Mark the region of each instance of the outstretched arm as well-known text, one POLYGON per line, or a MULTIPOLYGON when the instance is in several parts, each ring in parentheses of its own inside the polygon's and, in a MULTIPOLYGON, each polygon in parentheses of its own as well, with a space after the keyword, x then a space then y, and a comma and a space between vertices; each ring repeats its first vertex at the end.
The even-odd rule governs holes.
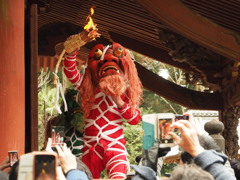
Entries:
POLYGON ((9 173, 10 172, 10 168, 7 167, 10 167, 9 157, 7 156, 2 162, 0 165, 0 171, 6 171, 4 172, 9 173))
POLYGON ((174 123, 173 123, 172 127, 174 128, 178 128, 181 132, 181 136, 179 136, 173 132, 169 132, 173 137, 173 138, 177 144, 194 157, 194 159, 195 163, 211 174, 215 179, 216 180, 235 180, 236 178, 230 174, 227 170, 224 165, 226 161, 227 157, 220 153, 215 152, 217 151, 206 150, 200 145, 197 133, 195 129, 191 123, 189 121, 185 120, 181 120, 174 123))

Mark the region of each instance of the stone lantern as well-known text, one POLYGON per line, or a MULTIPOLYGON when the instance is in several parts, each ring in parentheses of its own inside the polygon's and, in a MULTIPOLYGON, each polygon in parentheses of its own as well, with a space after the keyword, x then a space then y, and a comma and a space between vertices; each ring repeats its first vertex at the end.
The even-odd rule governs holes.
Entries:
POLYGON ((210 121, 206 123, 205 123, 204 127, 205 131, 209 133, 209 134, 216 142, 219 146, 221 148, 222 152, 225 152, 225 140, 221 134, 222 133, 224 129, 224 124, 220 121, 216 120, 212 120, 210 121))

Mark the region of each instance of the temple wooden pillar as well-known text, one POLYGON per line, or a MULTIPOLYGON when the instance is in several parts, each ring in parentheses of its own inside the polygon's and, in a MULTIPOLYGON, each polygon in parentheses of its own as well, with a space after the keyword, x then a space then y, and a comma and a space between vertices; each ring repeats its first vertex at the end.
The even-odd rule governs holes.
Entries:
POLYGON ((1 74, 0 79, 0 137, 0 163, 6 157, 9 150, 18 150, 20 155, 24 153, 25 139, 25 91, 24 68, 24 1, 14 0, 1 0, 0 17, 1 20, 0 25, 0 52, 1 56, 0 65, 0 70, 1 74))
POLYGON ((225 128, 223 132, 223 135, 225 139, 225 152, 228 156, 233 157, 238 157, 238 149, 239 151, 238 138, 239 138, 237 128, 239 124, 240 112, 240 107, 238 106, 235 106, 227 108, 223 111, 223 118, 222 118, 225 128))

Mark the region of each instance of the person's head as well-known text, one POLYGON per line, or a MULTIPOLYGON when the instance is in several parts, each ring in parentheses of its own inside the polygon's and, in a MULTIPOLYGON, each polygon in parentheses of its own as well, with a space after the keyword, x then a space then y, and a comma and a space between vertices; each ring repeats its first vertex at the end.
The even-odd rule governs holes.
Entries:
POLYGON ((214 179, 211 174, 210 174, 206 171, 205 171, 196 165, 194 164, 184 164, 176 167, 171 174, 169 180, 202 180, 214 180, 214 179))
POLYGON ((157 180, 156 175, 156 173, 152 168, 145 166, 130 165, 131 168, 135 170, 135 175, 130 179, 133 180, 157 180))
MULTIPOLYGON (((208 135, 204 134, 200 136, 199 135, 199 140, 200 144, 204 149, 209 150, 216 150, 217 152, 221 152, 221 149, 220 148, 212 137, 208 135)), ((193 158, 188 152, 184 151, 181 154, 181 161, 184 163, 189 163, 187 164, 193 163, 193 158)))

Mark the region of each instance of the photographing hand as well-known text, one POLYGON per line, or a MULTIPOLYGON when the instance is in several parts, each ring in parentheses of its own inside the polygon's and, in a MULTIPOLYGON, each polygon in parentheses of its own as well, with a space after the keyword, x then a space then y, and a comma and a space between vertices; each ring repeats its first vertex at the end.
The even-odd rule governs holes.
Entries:
POLYGON ((50 153, 55 152, 53 151, 51 145, 52 147, 51 143, 52 145, 52 139, 50 138, 48 138, 47 145, 46 144, 46 149, 44 149, 48 152, 52 152, 50 153))
POLYGON ((6 157, 5 158, 1 164, 0 165, 0 170, 2 171, 6 168, 10 166, 9 157, 8 156, 6 157))
MULTIPOLYGON (((56 170, 57 176, 57 180, 66 180, 65 175, 63 174, 61 166, 57 166, 56 170)), ((46 149, 46 151, 51 153, 55 153, 52 148, 51 146, 52 142, 52 139, 50 138, 48 138, 48 142, 47 143, 45 151, 46 149)))
POLYGON ((65 143, 64 144, 62 148, 60 146, 56 146, 57 151, 59 156, 59 160, 61 165, 64 172, 65 173, 66 173, 70 170, 72 169, 76 169, 77 168, 77 164, 76 157, 74 156, 69 148, 68 149, 65 143))
POLYGON ((188 120, 193 126, 193 127, 197 133, 199 137, 200 136, 204 133, 203 132, 202 129, 198 127, 194 121, 194 118, 192 113, 185 113, 182 115, 186 115, 190 118, 188 120))
POLYGON ((61 166, 58 166, 56 170, 57 176, 57 180, 66 180, 66 178, 64 174, 63 173, 61 166))
POLYGON ((174 122, 171 126, 171 127, 176 128, 180 130, 181 136, 179 136, 175 133, 173 132, 169 132, 170 136, 171 134, 173 138, 176 143, 186 151, 192 155, 194 157, 204 151, 204 148, 200 145, 197 133, 195 129, 191 123, 189 121, 185 120, 178 120, 180 121, 174 122))

